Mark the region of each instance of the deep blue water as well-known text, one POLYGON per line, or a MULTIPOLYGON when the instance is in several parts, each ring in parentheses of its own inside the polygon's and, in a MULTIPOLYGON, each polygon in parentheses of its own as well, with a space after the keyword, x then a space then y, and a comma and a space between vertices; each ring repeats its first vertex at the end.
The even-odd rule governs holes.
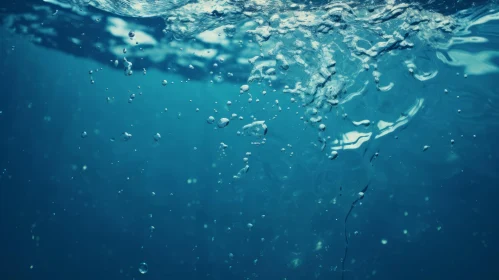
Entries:
MULTIPOLYGON (((490 54, 489 64, 475 64, 481 55, 468 60, 454 56, 455 65, 441 61, 433 47, 414 39, 414 49, 395 49, 374 60, 383 75, 380 84, 396 83, 387 93, 376 89, 371 69, 357 75, 347 60, 338 59, 337 71, 358 81, 371 80, 364 94, 324 113, 325 135, 301 118, 307 108, 301 100, 294 104, 282 89, 293 79, 304 81, 309 77, 292 67, 270 86, 266 83, 248 82, 248 66, 229 59, 215 71, 240 71, 218 83, 207 69, 189 72, 178 57, 155 62, 133 58, 134 75, 124 76, 121 58, 117 69, 109 60, 116 59, 112 51, 61 47, 73 35, 57 36, 58 44, 52 45, 33 41, 33 37, 4 22, 0 44, 0 225, 1 279, 343 279, 499 279, 498 165, 499 113, 498 69, 499 23, 496 19, 470 27, 471 36, 487 38, 487 42, 457 44, 447 51, 490 54), (330 160, 317 137, 332 136, 326 150, 351 129, 374 135, 356 149, 339 148, 337 159, 330 160), (378 120, 394 121, 410 114, 410 121, 384 136, 374 140, 378 120), (252 116, 267 123, 268 133, 263 137, 237 135, 244 125, 252 122, 252 116), (406 60, 412 60, 423 71, 439 71, 435 78, 420 82, 407 71, 406 60), (233 112, 245 119, 232 118, 226 128, 216 128, 220 117, 230 118, 233 112), (253 102, 239 92, 242 84, 249 84, 253 102), (247 157, 249 169, 239 180, 232 177, 247 165, 242 158, 247 157), (408 109, 419 100, 425 101, 413 116, 408 109), (371 120, 370 126, 355 127, 351 121, 371 120), (147 262, 148 272, 141 275, 139 265, 147 262), (212 125, 205 120, 212 115, 217 121, 212 125), (123 132, 134 135, 125 142, 123 132), (157 132, 162 136, 158 142, 154 137, 157 132)), ((85 35, 93 40, 112 41, 89 31, 85 35)), ((155 20, 122 18, 145 26, 155 20)), ((3 8, 3 19, 9 17, 9 7, 3 8)), ((475 19, 494 12, 490 10, 476 15, 475 19)))

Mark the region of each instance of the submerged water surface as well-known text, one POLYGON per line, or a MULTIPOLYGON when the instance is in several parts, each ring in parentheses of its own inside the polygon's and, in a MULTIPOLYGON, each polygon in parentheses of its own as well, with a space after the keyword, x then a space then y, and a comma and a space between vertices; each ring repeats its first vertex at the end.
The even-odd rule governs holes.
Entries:
POLYGON ((499 279, 498 167, 499 115, 499 6, 493 1, 347 1, 244 1, 33 0, 1 3, 0 184, 1 264, 0 279, 450 279, 499 279))

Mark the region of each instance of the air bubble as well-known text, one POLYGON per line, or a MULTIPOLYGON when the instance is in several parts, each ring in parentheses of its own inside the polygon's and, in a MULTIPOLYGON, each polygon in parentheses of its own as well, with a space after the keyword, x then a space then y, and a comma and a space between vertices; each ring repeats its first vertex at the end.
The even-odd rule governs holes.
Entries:
POLYGON ((331 151, 331 152, 328 158, 332 160, 336 159, 338 156, 338 152, 336 151, 331 151))
POLYGON ((240 92, 241 94, 248 91, 249 89, 249 85, 242 85, 240 88, 240 92))
POLYGON ((154 141, 157 142, 160 140, 161 140, 161 136, 160 133, 156 133, 153 137, 154 141))
POLYGON ((227 126, 228 124, 229 126, 229 121, 230 123, 229 119, 225 118, 221 118, 218 123, 218 127, 221 128, 223 128, 227 126))
POLYGON ((245 135, 252 136, 261 137, 267 134, 268 128, 264 121, 255 121, 251 123, 246 125, 242 128, 245 134, 245 135))
POLYGON ((127 141, 131 139, 132 138, 132 134, 128 133, 129 132, 124 132, 122 135, 122 136, 125 142, 126 141, 127 141))
POLYGON ((140 264, 138 269, 141 274, 146 274, 148 271, 148 267, 147 263, 144 262, 140 263, 140 264))

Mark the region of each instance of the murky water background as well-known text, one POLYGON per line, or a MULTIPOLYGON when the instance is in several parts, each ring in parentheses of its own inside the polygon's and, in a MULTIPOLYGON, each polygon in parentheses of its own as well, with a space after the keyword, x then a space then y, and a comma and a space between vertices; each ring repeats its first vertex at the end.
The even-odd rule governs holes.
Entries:
POLYGON ((0 125, 0 207, 3 279, 287 279, 498 279, 497 175, 498 135, 499 10, 495 2, 387 2, 187 1, 50 1, 2 3, 0 125))

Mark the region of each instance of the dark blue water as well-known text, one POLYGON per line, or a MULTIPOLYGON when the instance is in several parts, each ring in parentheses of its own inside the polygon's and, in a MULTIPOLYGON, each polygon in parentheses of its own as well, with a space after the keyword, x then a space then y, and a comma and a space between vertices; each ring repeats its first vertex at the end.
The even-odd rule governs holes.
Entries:
MULTIPOLYGON (((316 127, 299 119, 303 114, 302 102, 292 103, 277 80, 274 93, 266 84, 249 83, 254 100, 248 104, 248 96, 238 94, 240 86, 249 82, 239 73, 223 82, 213 82, 208 70, 192 72, 167 59, 154 63, 134 58, 134 75, 124 77, 121 59, 118 69, 108 61, 116 59, 108 53, 58 47, 66 43, 66 36, 57 36, 57 45, 42 44, 4 22, 0 44, 0 225, 1 279, 343 279, 499 279, 498 166, 499 93, 497 86, 499 59, 495 53, 499 44, 498 21, 493 20, 470 28, 471 35, 488 39, 484 44, 466 43, 451 49, 478 55, 468 59, 453 57, 454 67, 439 60, 435 50, 423 45, 377 59, 379 69, 383 69, 382 83, 395 82, 395 88, 389 92, 377 91, 373 83, 368 85, 367 94, 326 115, 327 132, 338 139, 353 126, 341 116, 345 111, 352 120, 370 119, 373 124, 356 130, 376 133, 376 121, 406 116, 416 100, 425 100, 418 112, 406 123, 385 136, 371 139, 356 149, 339 149, 339 157, 332 161, 320 150, 316 127), (252 116, 266 121, 269 128, 265 138, 237 135, 244 125, 252 122, 252 116), (427 71, 438 70, 437 78, 422 82, 411 78, 403 61, 411 59, 427 71), (230 117, 233 112, 245 119, 231 119, 227 127, 220 129, 206 122, 207 116, 230 117), (245 167, 244 157, 248 158, 249 170, 238 179, 232 177, 245 167), (473 64, 486 54, 490 55, 489 63, 473 64), (138 270, 143 261, 149 270, 144 275, 138 270), (124 139, 123 132, 133 134, 130 140, 124 139), (162 136, 158 142, 154 137, 157 132, 162 136)), ((239 69, 247 75, 246 66, 224 65, 220 71, 239 69)), ((84 36, 103 41, 113 40, 89 32, 84 36)), ((4 20, 10 14, 7 6, 2 12, 4 20)), ((155 20, 143 19, 146 26, 155 20)), ((140 19, 123 19, 140 23, 140 19)))

